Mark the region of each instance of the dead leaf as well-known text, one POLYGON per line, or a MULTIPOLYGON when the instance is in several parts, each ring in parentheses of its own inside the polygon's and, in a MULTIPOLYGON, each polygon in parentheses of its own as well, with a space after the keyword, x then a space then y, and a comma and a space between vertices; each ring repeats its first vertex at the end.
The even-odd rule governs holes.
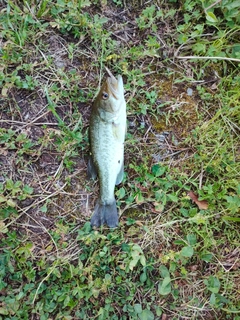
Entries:
POLYGON ((193 272, 197 271, 199 267, 198 265, 191 265, 190 267, 189 265, 189 269, 193 272))
POLYGON ((155 202, 153 204, 155 207, 153 211, 155 213, 159 213, 163 212, 164 207, 161 203, 155 202))
POLYGON ((141 193, 139 194, 137 194, 135 198, 135 200, 137 204, 141 204, 145 202, 145 201, 141 193))
POLYGON ((136 225, 140 226, 141 228, 143 225, 144 224, 140 221, 136 220, 136 225))
POLYGON ((218 87, 216 83, 213 83, 213 85, 211 87, 212 90, 216 90, 218 87))
POLYGON ((8 150, 7 150, 4 148, 0 148, 0 155, 6 156, 8 154, 8 150))
POLYGON ((192 191, 190 191, 189 190, 188 195, 192 200, 193 202, 197 204, 197 205, 200 210, 206 210, 208 207, 208 202, 205 200, 198 200, 198 196, 192 191))

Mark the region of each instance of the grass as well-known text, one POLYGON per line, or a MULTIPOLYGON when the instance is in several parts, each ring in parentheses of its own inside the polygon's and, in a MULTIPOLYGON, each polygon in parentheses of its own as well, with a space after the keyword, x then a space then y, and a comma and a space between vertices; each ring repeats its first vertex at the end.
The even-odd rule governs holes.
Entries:
POLYGON ((186 1, 182 4, 164 1, 146 3, 118 1, 28 1, 3 1, 1 5, 1 59, 0 80, 1 86, 0 109, 0 262, 0 319, 150 319, 240 319, 239 270, 239 194, 239 102, 240 83, 239 8, 234 1, 216 2, 186 1), (120 226, 115 230, 92 230, 89 221, 98 192, 98 183, 86 180, 86 165, 88 153, 88 123, 91 105, 104 76, 104 64, 115 74, 123 74, 128 112, 128 130, 125 149, 125 175, 123 183, 116 189, 117 202, 121 213, 120 226), (191 190, 199 198, 194 203, 188 195, 191 190), (207 209, 200 206, 204 199, 207 209))

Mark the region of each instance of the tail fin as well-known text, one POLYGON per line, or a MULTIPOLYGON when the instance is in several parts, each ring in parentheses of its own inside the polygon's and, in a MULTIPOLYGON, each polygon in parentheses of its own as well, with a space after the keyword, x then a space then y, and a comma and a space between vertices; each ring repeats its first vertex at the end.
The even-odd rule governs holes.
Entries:
POLYGON ((115 201, 111 204, 104 205, 100 203, 99 199, 95 207, 94 212, 91 218, 91 223, 92 227, 94 226, 98 227, 102 225, 107 224, 109 228, 114 228, 118 226, 118 213, 116 205, 116 201, 114 200, 115 201))

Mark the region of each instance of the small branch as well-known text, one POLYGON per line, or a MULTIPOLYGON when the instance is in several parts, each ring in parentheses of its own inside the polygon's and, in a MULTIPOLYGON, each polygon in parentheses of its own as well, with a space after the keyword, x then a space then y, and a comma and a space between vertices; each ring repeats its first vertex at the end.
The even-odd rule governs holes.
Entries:
POLYGON ((203 189, 202 188, 203 173, 203 162, 201 165, 201 171, 199 179, 199 190, 203 189))
POLYGON ((58 123, 54 123, 42 122, 34 122, 35 120, 30 122, 26 122, 11 120, 0 120, 0 123, 9 123, 13 124, 24 125, 24 127, 31 125, 41 125, 52 126, 50 125, 54 126, 58 126, 58 123))
POLYGON ((208 10, 213 7, 217 4, 221 2, 223 0, 218 0, 212 4, 211 5, 204 9, 204 10, 206 14, 208 10))
POLYGON ((239 62, 240 64, 240 59, 235 58, 221 57, 212 57, 208 56, 204 57, 200 56, 175 56, 175 58, 182 59, 195 59, 206 60, 208 59, 213 60, 217 59, 215 60, 221 60, 232 61, 239 62))
POLYGON ((64 189, 67 184, 66 182, 64 185, 54 192, 40 200, 36 201, 35 201, 30 205, 27 207, 23 208, 19 208, 17 211, 21 213, 13 220, 6 225, 6 227, 8 227, 21 217, 23 214, 24 213, 26 214, 28 210, 34 207, 36 208, 39 204, 44 202, 48 199, 52 197, 57 195, 58 194, 64 189))

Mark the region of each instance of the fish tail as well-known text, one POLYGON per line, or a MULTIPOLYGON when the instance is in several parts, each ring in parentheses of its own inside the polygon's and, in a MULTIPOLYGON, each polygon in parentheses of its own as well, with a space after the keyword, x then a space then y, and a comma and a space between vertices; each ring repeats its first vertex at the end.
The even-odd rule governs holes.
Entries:
POLYGON ((104 224, 107 224, 109 228, 114 228, 118 226, 118 212, 115 199, 112 204, 101 204, 99 200, 98 201, 95 207, 94 212, 91 218, 91 223, 92 227, 94 226, 98 227, 104 224))

